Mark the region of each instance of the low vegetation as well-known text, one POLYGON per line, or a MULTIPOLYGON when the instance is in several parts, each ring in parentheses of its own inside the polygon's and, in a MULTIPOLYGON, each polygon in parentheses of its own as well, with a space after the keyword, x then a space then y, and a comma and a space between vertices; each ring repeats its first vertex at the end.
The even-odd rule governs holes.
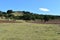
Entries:
POLYGON ((0 40, 60 40, 60 25, 58 24, 54 25, 56 24, 41 24, 27 23, 1 23, 0 26, 0 40))

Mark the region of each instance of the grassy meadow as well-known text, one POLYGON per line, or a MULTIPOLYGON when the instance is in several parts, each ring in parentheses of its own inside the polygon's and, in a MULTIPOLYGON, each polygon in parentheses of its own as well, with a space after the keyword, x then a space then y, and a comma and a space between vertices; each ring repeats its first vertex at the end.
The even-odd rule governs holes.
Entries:
POLYGON ((60 40, 60 25, 58 24, 41 24, 27 23, 0 23, 0 40, 60 40))

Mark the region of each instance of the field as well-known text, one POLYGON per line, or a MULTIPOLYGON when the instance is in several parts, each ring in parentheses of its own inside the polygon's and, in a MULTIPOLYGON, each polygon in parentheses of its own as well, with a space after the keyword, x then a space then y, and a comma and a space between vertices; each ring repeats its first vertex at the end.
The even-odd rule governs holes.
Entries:
POLYGON ((0 40, 60 40, 60 25, 58 24, 41 24, 27 23, 0 23, 0 40))

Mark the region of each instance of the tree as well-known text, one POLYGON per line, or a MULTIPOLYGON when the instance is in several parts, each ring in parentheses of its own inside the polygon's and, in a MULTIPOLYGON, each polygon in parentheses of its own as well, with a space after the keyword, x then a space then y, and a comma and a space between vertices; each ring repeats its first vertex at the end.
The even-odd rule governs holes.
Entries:
POLYGON ((2 12, 2 16, 6 18, 7 17, 7 13, 6 12, 2 12))
POLYGON ((25 14, 24 16, 23 14, 23 19, 26 20, 31 20, 31 16, 29 14, 25 14))
POLYGON ((13 10, 7 10, 7 18, 9 19, 13 19, 14 15, 10 13, 13 13, 13 10))
POLYGON ((8 15, 9 14, 14 12, 11 10, 7 10, 8 15))
POLYGON ((2 15, 2 11, 0 11, 0 18, 2 15))
POLYGON ((47 15, 45 15, 43 19, 44 19, 44 22, 49 21, 49 19, 47 15))

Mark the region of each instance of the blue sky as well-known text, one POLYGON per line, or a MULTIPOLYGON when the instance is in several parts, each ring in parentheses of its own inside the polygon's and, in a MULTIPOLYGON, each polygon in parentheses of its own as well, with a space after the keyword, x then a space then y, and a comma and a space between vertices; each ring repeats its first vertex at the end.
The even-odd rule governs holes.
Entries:
POLYGON ((60 15, 60 0, 0 0, 0 10, 2 11, 6 11, 10 9, 14 10, 18 10, 16 11, 20 10, 23 11, 21 10, 25 11, 29 11, 34 13, 43 14, 58 15, 60 15))

